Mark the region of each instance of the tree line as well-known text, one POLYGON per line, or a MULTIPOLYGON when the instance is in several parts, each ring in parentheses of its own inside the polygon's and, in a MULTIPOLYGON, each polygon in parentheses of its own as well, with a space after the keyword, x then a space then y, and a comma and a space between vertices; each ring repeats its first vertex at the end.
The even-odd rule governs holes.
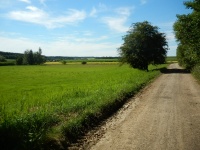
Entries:
POLYGON ((20 53, 6 52, 0 51, 0 56, 2 56, 7 59, 17 59, 18 57, 23 55, 24 54, 20 53))
POLYGON ((39 65, 45 63, 46 61, 45 57, 42 55, 42 50, 40 47, 39 50, 36 52, 31 51, 33 50, 26 50, 23 55, 20 55, 16 60, 16 65, 39 65))
POLYGON ((191 70, 197 65, 200 64, 200 0, 192 0, 194 1, 190 1, 184 2, 184 6, 185 5, 187 9, 191 9, 193 11, 189 14, 177 15, 177 21, 175 22, 173 28, 174 26, 175 35, 178 42, 177 53, 177 58, 180 64, 181 65, 185 67, 186 69, 191 70))

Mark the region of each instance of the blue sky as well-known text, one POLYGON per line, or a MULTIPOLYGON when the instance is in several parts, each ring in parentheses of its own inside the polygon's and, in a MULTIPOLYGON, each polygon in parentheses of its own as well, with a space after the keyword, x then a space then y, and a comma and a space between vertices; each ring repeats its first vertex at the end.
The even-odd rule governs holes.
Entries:
POLYGON ((176 20, 176 14, 186 14, 190 12, 183 4, 184 0, 0 0, 0 51, 15 52, 23 53, 26 49, 31 49, 36 52, 41 46, 44 55, 51 56, 118 56, 117 48, 123 43, 122 36, 124 36, 132 23, 141 22, 147 20, 153 25, 160 27, 159 31, 166 33, 169 46, 168 56, 172 56, 176 55, 176 49, 177 45, 173 31, 173 24, 176 20))

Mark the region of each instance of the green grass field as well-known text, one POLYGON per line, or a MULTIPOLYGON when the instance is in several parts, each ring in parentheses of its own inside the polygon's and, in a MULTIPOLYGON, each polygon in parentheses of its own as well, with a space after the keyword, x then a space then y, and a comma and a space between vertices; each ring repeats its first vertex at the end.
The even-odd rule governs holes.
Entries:
POLYGON ((166 59, 167 62, 177 62, 177 57, 175 56, 168 56, 166 59))
POLYGON ((166 67, 166 65, 160 65, 156 67, 150 66, 150 72, 145 72, 130 68, 128 65, 119 66, 116 62, 112 64, 106 64, 68 65, 54 65, 32 66, 4 66, 0 67, 0 136, 0 145, 6 149, 36 149, 54 139, 59 140, 69 141, 82 133, 83 129, 90 126, 95 119, 101 117, 102 114, 107 111, 112 110, 112 106, 123 101, 125 97, 134 93, 160 73, 159 68, 166 67), (12 147, 13 144, 16 147, 12 147))

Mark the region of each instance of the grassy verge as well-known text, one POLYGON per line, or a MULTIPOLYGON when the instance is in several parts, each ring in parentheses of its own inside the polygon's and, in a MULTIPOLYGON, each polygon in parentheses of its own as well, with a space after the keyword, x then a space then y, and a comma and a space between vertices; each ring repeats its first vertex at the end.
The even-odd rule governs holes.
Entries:
POLYGON ((167 65, 161 65, 156 67, 150 66, 150 72, 146 72, 133 69, 125 65, 120 68, 117 64, 109 65, 96 65, 89 64, 85 65, 58 65, 36 66, 19 66, 1 67, 0 78, 1 78, 0 91, 0 144, 2 149, 41 149, 42 146, 45 149, 59 149, 66 148, 69 143, 75 141, 77 138, 94 125, 101 119, 110 114, 122 105, 128 97, 135 93, 156 76, 160 74, 159 68, 165 67, 167 65))

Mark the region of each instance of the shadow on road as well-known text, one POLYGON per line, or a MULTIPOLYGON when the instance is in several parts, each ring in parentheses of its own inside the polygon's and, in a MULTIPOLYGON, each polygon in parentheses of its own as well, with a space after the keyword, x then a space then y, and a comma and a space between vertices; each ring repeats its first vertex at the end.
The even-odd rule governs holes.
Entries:
POLYGON ((161 73, 168 74, 188 74, 191 72, 185 69, 171 68, 173 69, 161 68, 160 71, 161 73))

